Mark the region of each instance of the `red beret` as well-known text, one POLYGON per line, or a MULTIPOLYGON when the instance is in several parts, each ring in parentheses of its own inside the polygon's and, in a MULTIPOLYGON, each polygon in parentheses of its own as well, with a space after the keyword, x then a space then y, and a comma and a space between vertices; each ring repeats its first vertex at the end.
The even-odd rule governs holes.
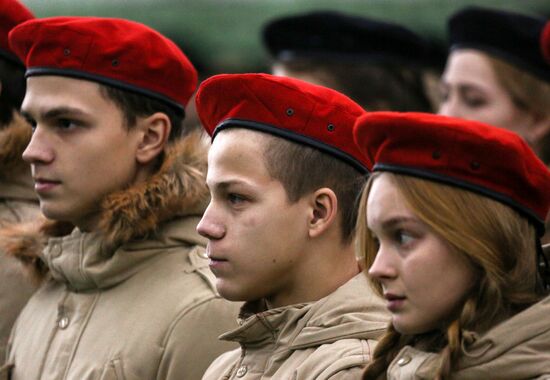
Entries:
POLYGON ((541 39, 541 47, 546 61, 550 66, 550 21, 548 22, 547 22, 542 34, 541 39))
POLYGON ((515 209, 532 220, 541 234, 544 230, 544 221, 550 207, 550 171, 539 159, 522 138, 512 132, 478 122, 436 115, 419 113, 373 112, 359 118, 354 129, 354 140, 373 166, 373 171, 387 171, 424 178, 463 188, 497 200, 515 209))
POLYGON ((221 130, 233 127, 241 127, 268 133, 302 144, 316 148, 346 162, 364 173, 369 169, 364 158, 353 142, 353 125, 357 118, 365 112, 358 104, 339 92, 292 78, 280 77, 264 74, 222 74, 210 78, 200 85, 196 98, 196 108, 203 126, 212 138, 221 130))
POLYGON ((85 17, 54 17, 28 21, 14 28, 9 35, 10 46, 27 66, 27 76, 44 75, 53 75, 66 76, 89 80, 131 91, 162 101, 182 111, 197 86, 198 81, 197 72, 189 60, 173 42, 156 31, 142 24, 124 19, 85 17))
POLYGON ((8 34, 13 27, 27 20, 34 18, 33 14, 20 2, 16 0, 0 0, 0 56, 20 65, 23 63, 13 54, 9 47, 8 40, 8 34))

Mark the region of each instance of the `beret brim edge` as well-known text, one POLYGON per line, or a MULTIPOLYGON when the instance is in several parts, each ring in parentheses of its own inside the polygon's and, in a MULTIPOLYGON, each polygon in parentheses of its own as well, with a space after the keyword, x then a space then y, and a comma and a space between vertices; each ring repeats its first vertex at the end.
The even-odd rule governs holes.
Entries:
POLYGON ((291 131, 287 130, 271 125, 254 121, 238 119, 226 119, 216 126, 212 134, 212 142, 220 131, 231 128, 236 128, 240 127, 266 133, 315 148, 343 161, 350 165, 363 174, 369 174, 368 169, 356 159, 350 155, 335 147, 329 145, 316 139, 291 131))
POLYGON ((25 77, 27 78, 33 76, 44 76, 49 75, 62 76, 92 81, 132 92, 161 101, 174 109, 182 115, 185 116, 185 111, 183 106, 177 102, 159 93, 145 89, 129 83, 111 78, 82 71, 70 69, 64 69, 48 67, 33 67, 26 70, 25 77))
POLYGON ((373 172, 379 172, 383 171, 406 175, 409 175, 445 184, 454 186, 480 194, 488 197, 505 204, 511 207, 529 219, 533 222, 539 235, 542 236, 545 231, 545 221, 540 218, 534 211, 520 204, 511 198, 501 193, 490 190, 482 186, 474 184, 470 182, 432 172, 432 171, 398 165, 380 163, 376 163, 373 168, 373 172))

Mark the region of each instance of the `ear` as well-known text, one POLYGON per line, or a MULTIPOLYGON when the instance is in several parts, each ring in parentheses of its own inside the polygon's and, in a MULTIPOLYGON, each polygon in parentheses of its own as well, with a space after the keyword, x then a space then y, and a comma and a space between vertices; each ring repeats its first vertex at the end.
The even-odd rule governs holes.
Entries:
POLYGON ((140 141, 137 148, 136 157, 137 161, 142 164, 147 164, 154 160, 164 149, 171 131, 171 123, 169 118, 165 113, 158 112, 145 118, 138 119, 136 128, 137 127, 141 133, 140 141))
POLYGON ((329 188, 320 188, 311 195, 311 214, 308 222, 309 236, 313 238, 320 236, 328 230, 334 224, 337 219, 338 207, 337 197, 333 190, 329 188))

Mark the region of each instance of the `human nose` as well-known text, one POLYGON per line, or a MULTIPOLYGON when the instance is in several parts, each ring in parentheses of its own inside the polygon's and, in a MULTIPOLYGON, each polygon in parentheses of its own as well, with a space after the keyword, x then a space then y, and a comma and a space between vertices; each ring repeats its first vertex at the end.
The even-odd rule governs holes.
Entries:
POLYGON ((54 152, 51 148, 47 141, 47 133, 40 128, 35 128, 30 141, 23 153, 22 157, 24 161, 30 164, 35 164, 39 163, 46 164, 52 162, 54 158, 54 152))
POLYGON ((368 276, 373 279, 382 282, 385 280, 391 279, 396 277, 397 273, 392 257, 392 253, 388 250, 381 246, 377 253, 375 258, 373 262, 368 270, 368 276))
POLYGON ((211 201, 204 213, 201 219, 196 228, 197 232, 202 236, 210 240, 219 240, 225 236, 225 228, 219 217, 216 217, 216 212, 215 207, 211 201))

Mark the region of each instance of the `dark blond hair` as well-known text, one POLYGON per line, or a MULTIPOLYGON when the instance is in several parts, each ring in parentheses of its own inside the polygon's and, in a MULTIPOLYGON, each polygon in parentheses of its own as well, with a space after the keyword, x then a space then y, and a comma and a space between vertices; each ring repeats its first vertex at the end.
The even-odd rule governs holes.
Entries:
MULTIPOLYGON (((537 78, 526 71, 520 69, 504 61, 486 54, 484 54, 495 74, 497 80, 509 95, 514 103, 519 109, 538 117, 547 118, 550 114, 550 83, 537 78)), ((550 164, 550 131, 539 141, 533 142, 535 151, 546 164, 550 164)))
MULTIPOLYGON (((384 173, 397 188, 414 214, 437 235, 448 243, 457 255, 464 255, 478 273, 477 285, 467 297, 457 316, 449 325, 446 332, 439 333, 439 337, 432 338, 433 344, 432 350, 442 353, 438 377, 447 379, 455 367, 460 355, 463 333, 468 332, 480 333, 542 299, 544 291, 540 287, 537 270, 536 239, 535 228, 528 220, 506 205, 481 195, 458 188, 410 176, 384 173)), ((391 325, 375 350, 371 364, 365 370, 363 379, 376 379, 382 375, 402 347, 412 341, 414 337, 401 335, 391 325)), ((381 174, 376 173, 371 177, 362 194, 357 226, 358 250, 368 269, 377 255, 377 245, 366 224, 366 204, 373 181, 381 174)), ((372 286, 380 293, 380 284, 371 279, 372 286)))

